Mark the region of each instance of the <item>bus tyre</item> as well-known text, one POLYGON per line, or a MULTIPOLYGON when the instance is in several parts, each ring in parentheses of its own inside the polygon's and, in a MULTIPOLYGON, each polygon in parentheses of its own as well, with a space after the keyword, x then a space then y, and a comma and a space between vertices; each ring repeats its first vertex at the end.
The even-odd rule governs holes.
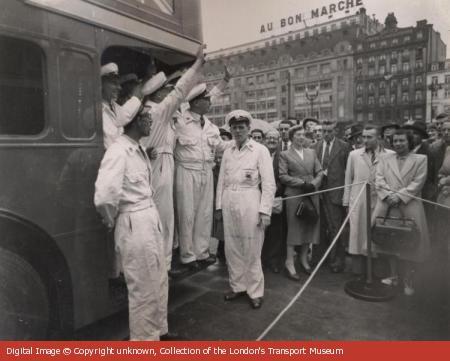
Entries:
POLYGON ((46 289, 38 274, 31 265, 18 255, 0 247, 0 340, 26 340, 47 339, 49 320, 49 304, 46 289))

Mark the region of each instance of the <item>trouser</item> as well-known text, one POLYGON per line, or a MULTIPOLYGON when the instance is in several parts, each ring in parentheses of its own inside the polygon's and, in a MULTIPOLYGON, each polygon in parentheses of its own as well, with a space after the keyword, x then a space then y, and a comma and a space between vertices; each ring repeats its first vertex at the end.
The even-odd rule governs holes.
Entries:
POLYGON ((264 242, 262 250, 262 261, 264 266, 273 267, 275 266, 280 267, 283 265, 283 261, 286 255, 286 231, 287 227, 286 223, 286 215, 283 208, 283 212, 280 214, 272 214, 270 226, 266 229, 264 242))
MULTIPOLYGON (((345 212, 343 206, 332 203, 328 195, 324 193, 321 198, 321 241, 319 245, 314 247, 315 249, 314 261, 319 261, 337 234, 345 218, 345 212)), ((341 234, 329 255, 329 265, 344 265, 345 261, 345 244, 343 235, 341 234)))
POLYGON ((146 209, 133 212, 124 212, 119 214, 116 225, 115 234, 116 244, 120 253, 122 265, 128 290, 130 340, 159 340, 159 336, 168 332, 167 317, 168 291, 168 279, 160 221, 157 209, 153 206, 146 209))
POLYGON ((158 155, 158 158, 152 161, 153 177, 153 184, 154 191, 153 198, 159 213, 161 219, 165 249, 165 253, 167 268, 171 269, 172 253, 174 238, 174 205, 173 192, 174 170, 174 163, 173 156, 168 153, 163 153, 158 155))
POLYGON ((176 188, 176 206, 177 226, 180 251, 180 259, 183 264, 189 263, 198 260, 203 260, 209 257, 209 249, 212 226, 213 210, 213 174, 211 169, 197 170, 188 169, 179 164, 176 167, 176 174, 175 178, 176 188))
POLYGON ((229 280, 231 289, 235 292, 247 292, 250 298, 264 297, 264 277, 261 262, 261 254, 264 238, 264 229, 258 226, 259 218, 259 207, 261 195, 259 189, 249 189, 241 191, 225 190, 223 194, 222 205, 222 209, 224 224, 225 246, 225 252, 229 274, 229 280))

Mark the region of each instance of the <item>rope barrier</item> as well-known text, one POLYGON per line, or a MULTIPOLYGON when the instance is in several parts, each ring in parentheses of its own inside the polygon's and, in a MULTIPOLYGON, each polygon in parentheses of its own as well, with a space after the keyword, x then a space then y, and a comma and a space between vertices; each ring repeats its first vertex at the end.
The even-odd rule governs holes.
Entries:
POLYGON ((275 198, 282 200, 293 199, 298 198, 315 195, 324 193, 349 187, 357 185, 365 184, 368 182, 364 181, 363 181, 355 183, 346 185, 345 185, 327 189, 326 190, 322 190, 309 193, 302 194, 294 196, 280 198, 278 197, 275 198))
MULTIPOLYGON (((278 315, 274 320, 261 334, 255 341, 261 341, 267 334, 278 322, 281 318, 292 306, 298 299, 302 295, 304 291, 310 283, 317 272, 329 254, 343 231, 346 224, 349 220, 350 216, 352 212, 359 200, 359 199, 365 190, 365 187, 361 187, 361 189, 352 205, 351 204, 350 209, 341 226, 338 232, 325 253, 310 275, 297 294, 293 298, 289 303, 278 315)), ((360 182, 366 184, 369 182, 360 182)))
POLYGON ((450 210, 450 207, 439 203, 428 200, 406 193, 390 189, 390 188, 379 185, 377 185, 373 182, 369 183, 374 186, 377 189, 382 189, 399 194, 418 200, 419 200, 425 203, 431 204, 435 206, 438 206, 445 209, 450 210))

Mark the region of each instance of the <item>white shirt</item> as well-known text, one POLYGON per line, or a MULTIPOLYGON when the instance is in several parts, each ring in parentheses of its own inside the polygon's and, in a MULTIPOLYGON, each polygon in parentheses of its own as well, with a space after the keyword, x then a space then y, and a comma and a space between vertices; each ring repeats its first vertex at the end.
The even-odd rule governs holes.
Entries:
POLYGON ((304 152, 302 147, 300 150, 294 147, 293 148, 302 160, 304 160, 304 152))

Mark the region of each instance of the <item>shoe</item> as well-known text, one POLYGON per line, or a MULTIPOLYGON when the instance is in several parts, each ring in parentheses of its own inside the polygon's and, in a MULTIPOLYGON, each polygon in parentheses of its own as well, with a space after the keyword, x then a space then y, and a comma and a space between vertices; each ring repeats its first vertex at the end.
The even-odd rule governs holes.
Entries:
POLYGON ((196 261, 194 261, 184 264, 184 266, 188 267, 189 271, 199 271, 201 268, 200 264, 196 261))
POLYGON ((305 274, 310 275, 312 273, 312 269, 311 266, 308 265, 308 267, 305 267, 301 262, 300 265, 304 273, 307 273, 305 274))
POLYGON ((292 273, 286 266, 284 269, 288 278, 293 280, 296 281, 300 281, 300 276, 296 273, 292 273))
POLYGON ((392 277, 388 277, 381 280, 381 283, 388 286, 394 287, 398 286, 399 280, 398 276, 390 276, 392 277))
POLYGON ((201 260, 197 261, 199 262, 201 266, 206 267, 215 263, 216 263, 216 256, 212 255, 211 254, 208 258, 201 260))
POLYGON ((404 293, 406 296, 410 296, 414 295, 415 291, 414 287, 413 289, 413 284, 411 279, 405 278, 404 281, 404 293))
POLYGON ((189 271, 189 267, 183 267, 183 266, 181 267, 173 268, 168 271, 168 275, 171 279, 175 279, 180 277, 188 273, 189 271))
POLYGON ((165 334, 160 336, 160 341, 173 341, 180 340, 180 336, 175 332, 169 332, 165 334))
POLYGON ((232 301, 236 299, 245 295, 247 293, 245 292, 238 292, 230 291, 226 293, 225 292, 224 299, 226 301, 232 301))
POLYGON ((256 298, 250 298, 251 305, 253 309, 257 309, 261 308, 263 300, 263 298, 262 297, 258 297, 256 298))

